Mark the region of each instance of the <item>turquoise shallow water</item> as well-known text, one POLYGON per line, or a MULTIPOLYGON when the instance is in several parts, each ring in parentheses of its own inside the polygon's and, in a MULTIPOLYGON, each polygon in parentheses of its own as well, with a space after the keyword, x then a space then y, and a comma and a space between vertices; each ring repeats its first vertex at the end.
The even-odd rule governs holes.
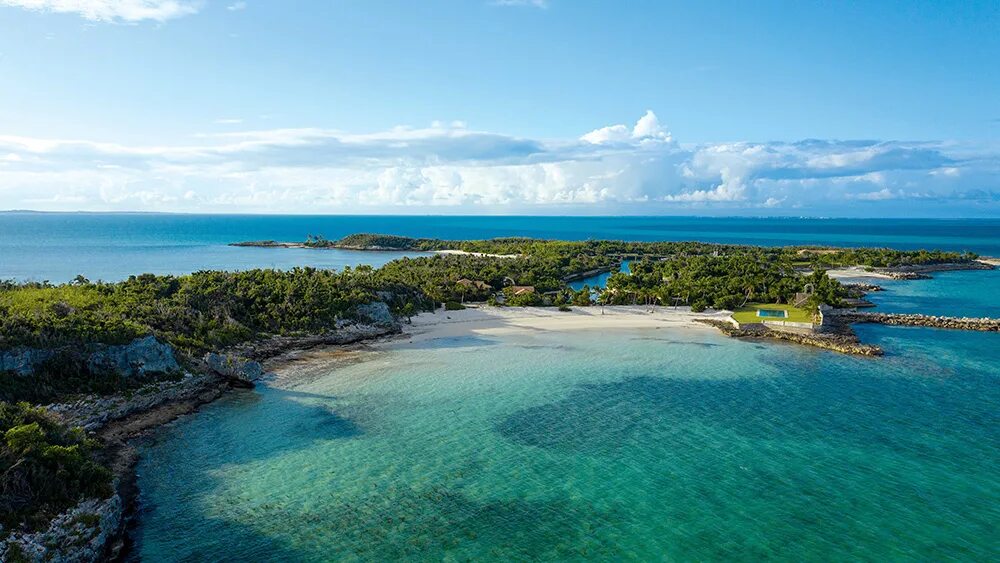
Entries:
POLYGON ((648 329, 617 332, 530 333, 521 336, 449 338, 418 345, 399 343, 356 362, 312 367, 293 386, 236 393, 170 426, 145 448, 138 470, 142 511, 135 556, 149 561, 506 560, 884 560, 995 560, 1000 554, 1000 385, 1000 368, 994 358, 999 335, 863 326, 862 336, 887 348, 884 359, 861 359, 802 347, 729 340, 709 330, 648 329))
POLYGON ((1000 317, 1000 269, 985 271, 968 271, 934 272, 932 279, 907 281, 881 280, 864 280, 874 281, 885 288, 885 292, 876 292, 869 294, 868 298, 878 306, 877 311, 908 313, 920 313, 952 316, 991 317, 996 318, 1000 317))

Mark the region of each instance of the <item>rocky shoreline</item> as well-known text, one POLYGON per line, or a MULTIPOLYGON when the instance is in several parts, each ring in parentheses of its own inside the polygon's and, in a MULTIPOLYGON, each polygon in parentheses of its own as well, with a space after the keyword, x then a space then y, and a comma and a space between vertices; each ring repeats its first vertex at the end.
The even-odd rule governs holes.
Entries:
POLYGON ((237 247, 250 247, 273 248, 308 248, 304 243, 290 242, 285 242, 270 240, 263 240, 261 241, 248 241, 229 243, 228 246, 237 247))
MULTIPOLYGON (((134 443, 159 427, 214 401, 235 388, 252 388, 256 382, 268 375, 260 362, 310 348, 353 344, 399 333, 402 327, 392 317, 374 319, 371 324, 341 322, 336 330, 321 334, 296 336, 274 336, 238 346, 191 361, 195 369, 185 373, 179 379, 152 383, 132 393, 107 397, 91 395, 69 403, 48 405, 48 409, 68 425, 82 427, 102 443, 101 457, 112 470, 114 494, 106 499, 87 499, 53 519, 47 529, 35 533, 15 532, 0 543, 0 561, 62 561, 85 562, 118 560, 129 551, 127 529, 134 524, 137 498, 134 469, 139 456, 134 443)), ((153 349, 162 357, 164 344, 154 340, 142 339, 141 350, 153 349)), ((118 358, 132 344, 112 350, 111 357, 118 358)), ((17 359, 34 359, 34 355, 21 351, 17 359)), ((129 374, 137 369, 133 362, 129 374)), ((102 358, 108 350, 101 348, 102 358)))
POLYGON ((298 242, 287 242, 268 240, 261 241, 246 241, 230 243, 227 246, 240 247, 279 248, 314 249, 323 250, 333 249, 359 251, 385 252, 414 251, 416 249, 408 248, 398 248, 373 245, 342 245, 334 242, 330 242, 323 244, 309 244, 298 242))
POLYGON ((906 280, 929 279, 933 278, 929 274, 934 272, 968 270, 992 270, 997 267, 988 262, 979 260, 975 260, 968 262, 934 264, 905 266, 900 266, 888 268, 873 268, 871 272, 896 280, 906 280))

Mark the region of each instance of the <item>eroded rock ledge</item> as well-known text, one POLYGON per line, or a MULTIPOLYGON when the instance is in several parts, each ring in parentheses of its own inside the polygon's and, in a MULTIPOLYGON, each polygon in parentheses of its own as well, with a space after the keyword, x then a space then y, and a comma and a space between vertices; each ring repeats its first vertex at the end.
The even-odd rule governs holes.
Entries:
POLYGON ((32 377, 43 364, 57 358, 71 364, 75 364, 93 374, 111 373, 128 378, 139 378, 156 374, 173 373, 181 371, 172 347, 151 335, 135 339, 128 344, 116 345, 93 344, 83 347, 66 346, 54 349, 42 349, 22 347, 0 351, 0 371, 8 371, 22 377, 32 377))

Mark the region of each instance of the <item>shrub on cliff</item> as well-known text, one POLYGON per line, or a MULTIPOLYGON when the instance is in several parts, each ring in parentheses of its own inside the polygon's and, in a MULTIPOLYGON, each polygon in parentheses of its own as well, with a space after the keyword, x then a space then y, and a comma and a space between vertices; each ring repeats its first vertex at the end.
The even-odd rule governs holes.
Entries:
POLYGON ((0 523, 6 531, 25 525, 32 529, 45 525, 50 518, 86 498, 105 498, 112 492, 110 471, 95 461, 92 454, 96 446, 79 428, 69 429, 59 423, 43 408, 33 407, 26 403, 14 403, 0 402, 0 497, 0 523))

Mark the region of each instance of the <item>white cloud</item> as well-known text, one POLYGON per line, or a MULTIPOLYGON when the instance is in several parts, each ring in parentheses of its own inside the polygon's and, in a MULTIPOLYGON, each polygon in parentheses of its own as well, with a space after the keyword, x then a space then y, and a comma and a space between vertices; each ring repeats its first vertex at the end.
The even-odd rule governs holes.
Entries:
POLYGON ((23 208, 52 209, 265 212, 352 212, 450 208, 470 212, 487 209, 511 212, 538 212, 569 208, 580 212, 725 213, 765 208, 823 215, 860 213, 864 206, 907 206, 931 216, 946 206, 977 215, 1000 214, 1000 153, 996 147, 934 142, 806 141, 795 143, 721 143, 687 146, 677 144, 649 111, 630 128, 623 125, 600 128, 578 139, 542 141, 471 129, 463 122, 436 122, 425 128, 398 127, 385 131, 357 134, 318 128, 251 130, 199 135, 195 144, 140 147, 113 142, 0 135, 0 209, 23 208))
POLYGON ((107 22, 137 22, 148 20, 162 22, 198 12, 202 3, 197 0, 0 0, 0 5, 23 8, 31 11, 76 14, 88 20, 107 22))
POLYGON ((243 1, 237 1, 232 4, 228 5, 226 9, 229 11, 241 11, 247 9, 247 2, 243 1))
POLYGON ((659 123, 657 116, 651 110, 647 110, 644 116, 639 119, 631 130, 623 124, 609 126, 594 130, 582 136, 581 140, 594 144, 617 143, 629 142, 635 140, 645 140, 665 142, 671 141, 671 136, 659 123))

